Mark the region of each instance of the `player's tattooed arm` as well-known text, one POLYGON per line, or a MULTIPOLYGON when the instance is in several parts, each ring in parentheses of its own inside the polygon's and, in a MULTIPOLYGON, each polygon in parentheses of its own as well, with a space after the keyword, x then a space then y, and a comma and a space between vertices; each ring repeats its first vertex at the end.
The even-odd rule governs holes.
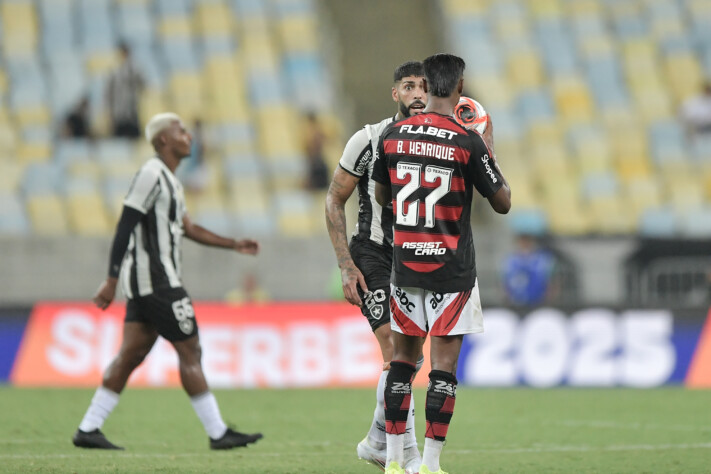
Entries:
POLYGON ((343 290, 346 300, 355 305, 361 306, 362 302, 358 294, 356 285, 359 285, 364 292, 368 291, 363 275, 353 261, 349 250, 346 229, 345 204, 356 188, 359 178, 350 174, 339 167, 335 172, 327 194, 325 206, 325 214, 328 232, 335 252, 341 273, 343 290))

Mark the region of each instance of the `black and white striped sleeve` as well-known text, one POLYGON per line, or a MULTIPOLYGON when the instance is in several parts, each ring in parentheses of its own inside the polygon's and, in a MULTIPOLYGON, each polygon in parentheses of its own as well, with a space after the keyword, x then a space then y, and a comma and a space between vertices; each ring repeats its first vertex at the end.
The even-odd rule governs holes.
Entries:
POLYGON ((134 177, 124 202, 125 206, 135 209, 145 214, 152 208, 161 191, 160 182, 160 170, 147 164, 142 167, 134 177))
POLYGON ((354 134, 347 143, 342 156, 339 162, 340 167, 349 173, 357 177, 361 177, 366 173, 374 155, 371 143, 365 128, 363 128, 354 134))

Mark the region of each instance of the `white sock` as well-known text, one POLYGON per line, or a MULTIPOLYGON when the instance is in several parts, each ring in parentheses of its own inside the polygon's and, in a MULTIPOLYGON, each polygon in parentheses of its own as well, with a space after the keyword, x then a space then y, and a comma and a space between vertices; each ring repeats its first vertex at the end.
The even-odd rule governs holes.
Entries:
POLYGON ((96 391, 91 401, 90 405, 79 426, 80 431, 90 432, 101 428, 109 415, 118 403, 120 395, 102 386, 100 386, 96 391))
POLYGON ((393 461, 398 463, 402 467, 404 463, 404 443, 405 435, 386 434, 387 444, 387 448, 386 467, 393 461))
POLYGON ((202 394, 190 398, 191 403, 198 417, 202 423, 206 432, 211 439, 219 439, 225 434, 227 427, 221 416, 217 402, 213 394, 209 391, 202 394))
POLYGON ((370 430, 368 436, 370 444, 373 448, 380 449, 384 448, 386 443, 385 426, 384 399, 384 392, 386 380, 389 370, 387 370, 382 372, 377 385, 376 392, 376 405, 370 430))
POLYGON ((410 405, 408 415, 404 444, 404 448, 409 448, 417 445, 417 441, 415 431, 415 417, 414 413, 415 409, 414 394, 414 390, 411 394, 410 405))
POLYGON ((439 461, 441 453, 444 443, 443 441, 438 441, 428 437, 426 437, 424 446, 423 455, 423 464, 425 464, 430 471, 437 471, 440 469, 440 465, 439 461))

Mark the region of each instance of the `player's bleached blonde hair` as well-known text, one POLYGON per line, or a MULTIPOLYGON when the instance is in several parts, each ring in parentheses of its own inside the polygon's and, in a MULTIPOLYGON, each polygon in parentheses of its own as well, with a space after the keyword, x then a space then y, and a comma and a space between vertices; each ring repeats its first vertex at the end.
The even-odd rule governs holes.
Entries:
POLYGON ((145 128, 145 138, 151 145, 155 137, 169 126, 172 122, 176 121, 180 122, 181 120, 179 116, 175 113, 169 112, 163 112, 155 115, 150 119, 145 128))

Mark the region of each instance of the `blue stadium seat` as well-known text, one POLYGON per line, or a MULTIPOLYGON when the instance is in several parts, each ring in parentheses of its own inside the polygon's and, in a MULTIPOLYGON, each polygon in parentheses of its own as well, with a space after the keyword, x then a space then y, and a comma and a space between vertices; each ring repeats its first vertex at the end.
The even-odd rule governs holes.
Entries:
POLYGON ((682 127, 677 121, 666 120, 653 123, 649 130, 649 138, 654 161, 659 164, 672 162, 683 161, 687 158, 686 141, 682 127))
POLYGON ((547 91, 539 90, 534 91, 524 91, 519 97, 519 101, 518 108, 520 115, 524 122, 534 122, 542 119, 549 120, 555 117, 553 102, 547 91))
POLYGON ((0 196, 0 203, 3 203, 0 207, 0 235, 27 235, 30 231, 30 227, 28 218, 22 202, 16 194, 4 194, 0 196))
POLYGON ((162 16, 189 16, 191 13, 191 2, 188 0, 156 0, 156 7, 161 17, 162 16))
POLYGON ((77 162, 90 160, 92 152, 89 140, 69 139, 65 139, 60 141, 55 145, 53 161, 61 166, 65 166, 77 162))
POLYGON ((59 193, 62 188, 64 176, 61 168, 57 164, 51 163, 43 163, 41 164, 31 164, 26 168, 21 187, 23 193, 27 196, 39 196, 59 193))
POLYGON ((161 44, 161 50, 165 58, 167 64, 172 72, 195 72, 199 70, 201 65, 201 61, 197 56, 192 38, 188 37, 177 37, 173 38, 165 38, 161 44))
POLYGON ((546 213, 540 209, 522 209, 513 211, 508 216, 507 221, 512 231, 518 234, 541 236, 545 235, 548 231, 548 221, 546 213))
POLYGON ((644 211, 640 219, 639 228, 640 235, 647 237, 663 238, 664 237, 674 237, 677 233, 677 215, 673 210, 666 208, 658 208, 644 211))
POLYGON ((700 238, 707 239, 711 237, 711 207, 704 207, 702 208, 688 210, 682 217, 681 228, 683 234, 688 237, 695 238, 700 238))

